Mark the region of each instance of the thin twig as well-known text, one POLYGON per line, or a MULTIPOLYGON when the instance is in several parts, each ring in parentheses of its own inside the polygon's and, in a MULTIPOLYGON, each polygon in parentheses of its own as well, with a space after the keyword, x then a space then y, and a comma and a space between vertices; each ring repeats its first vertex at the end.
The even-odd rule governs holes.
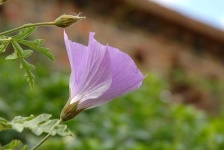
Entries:
POLYGON ((32 23, 26 24, 20 27, 15 28, 7 31, 3 32, 0 33, 0 37, 2 35, 4 35, 18 31, 25 28, 37 26, 46 26, 55 25, 55 22, 43 22, 41 23, 32 23))
POLYGON ((34 146, 31 150, 35 150, 39 147, 46 141, 51 137, 51 132, 55 127, 56 126, 63 122, 61 119, 56 123, 54 124, 50 130, 50 131, 39 143, 34 146))

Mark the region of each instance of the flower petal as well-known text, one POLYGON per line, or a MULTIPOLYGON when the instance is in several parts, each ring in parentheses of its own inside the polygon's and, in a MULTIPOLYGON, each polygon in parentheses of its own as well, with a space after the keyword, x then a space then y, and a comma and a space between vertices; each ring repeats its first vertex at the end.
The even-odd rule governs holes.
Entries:
POLYGON ((88 46, 84 46, 80 44, 70 41, 65 32, 65 39, 66 47, 69 59, 71 66, 71 71, 72 69, 70 80, 70 103, 75 103, 73 102, 79 101, 79 103, 81 103, 87 99, 94 99, 100 97, 104 92, 108 90, 111 84, 112 80, 111 67, 109 53, 107 50, 107 46, 105 46, 99 43, 93 38, 94 34, 95 33, 90 33, 89 41, 89 45, 88 46))
POLYGON ((79 88, 74 84, 79 84, 79 80, 82 80, 82 73, 83 75, 85 70, 82 68, 85 68, 87 60, 88 60, 88 47, 78 43, 73 42, 70 40, 69 40, 67 35, 65 31, 64 34, 64 39, 67 52, 71 68, 71 73, 69 85, 70 87, 70 97, 74 97, 75 95, 75 90, 73 87, 79 88))
POLYGON ((142 83, 142 80, 145 78, 139 70, 130 56, 116 48, 110 47, 108 47, 109 55, 110 55, 112 76, 112 83, 109 89, 102 95, 99 98, 95 99, 89 99, 82 103, 80 107, 84 107, 89 104, 92 104, 91 108, 101 105, 108 102, 114 98, 115 98, 129 92, 134 90, 140 87, 142 83))

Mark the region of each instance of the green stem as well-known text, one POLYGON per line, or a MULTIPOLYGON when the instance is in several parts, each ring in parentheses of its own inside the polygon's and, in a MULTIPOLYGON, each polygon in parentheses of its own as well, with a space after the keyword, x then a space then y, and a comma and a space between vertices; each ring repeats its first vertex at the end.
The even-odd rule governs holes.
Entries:
POLYGON ((15 28, 7 31, 3 32, 0 33, 0 36, 3 35, 18 31, 25 28, 37 26, 46 26, 55 25, 55 22, 44 22, 40 23, 32 23, 26 24, 20 27, 15 28))
POLYGON ((46 141, 51 137, 51 130, 53 130, 55 126, 56 126, 63 122, 60 118, 60 120, 54 124, 50 130, 50 131, 39 143, 34 146, 31 150, 35 150, 39 147, 46 141))
POLYGON ((0 42, 7 42, 12 40, 12 38, 10 37, 6 39, 0 39, 0 42))
POLYGON ((46 137, 45 135, 45 138, 41 140, 38 144, 34 146, 31 150, 35 150, 44 143, 47 139, 51 137, 51 134, 49 132, 46 137))

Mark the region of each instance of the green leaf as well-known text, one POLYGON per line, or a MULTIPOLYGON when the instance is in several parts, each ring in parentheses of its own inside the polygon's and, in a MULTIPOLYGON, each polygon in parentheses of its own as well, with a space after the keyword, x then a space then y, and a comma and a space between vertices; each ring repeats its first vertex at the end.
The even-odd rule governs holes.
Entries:
POLYGON ((25 117, 17 116, 10 122, 9 123, 12 127, 12 129, 17 130, 15 131, 22 132, 23 131, 25 127, 24 127, 23 123, 32 119, 35 118, 33 115, 28 116, 30 117, 25 117))
POLYGON ((27 28, 21 29, 19 33, 16 35, 11 38, 18 39, 24 39, 33 33, 37 28, 38 27, 29 27, 27 28))
POLYGON ((43 40, 39 39, 37 40, 32 41, 22 40, 17 40, 17 42, 18 42, 29 47, 38 51, 42 53, 52 60, 54 60, 54 57, 49 48, 39 46, 43 43, 43 40))
POLYGON ((25 58, 27 58, 32 55, 33 51, 34 50, 24 50, 22 53, 22 57, 25 58))
POLYGON ((24 59, 22 60, 21 61, 21 68, 24 68, 26 70, 34 70, 35 68, 35 66, 29 63, 24 59))
POLYGON ((33 48, 42 53, 52 60, 53 62, 54 60, 54 55, 51 53, 49 48, 41 47, 30 47, 33 48))
POLYGON ((24 59, 21 59, 20 68, 23 68, 25 72, 25 75, 24 75, 26 78, 31 88, 34 86, 35 82, 35 77, 31 70, 34 70, 35 68, 35 66, 29 63, 24 59))
POLYGON ((59 124, 60 120, 58 119, 50 119, 52 115, 48 114, 42 114, 36 117, 32 115, 28 117, 26 117, 16 116, 11 122, 3 121, 4 128, 1 130, 5 130, 10 128, 15 130, 19 132, 22 132, 25 128, 29 129, 36 135, 40 135, 43 133, 49 133, 52 135, 68 136, 68 135, 73 136, 73 134, 67 127, 67 125, 59 124), (7 124, 7 128, 5 127, 7 124))
POLYGON ((12 140, 10 143, 2 147, 0 145, 0 149, 3 150, 28 150, 28 146, 23 144, 22 143, 21 141, 17 140, 12 140))
POLYGON ((71 136, 75 136, 74 135, 67 127, 67 125, 59 124, 59 125, 55 127, 56 131, 57 134, 61 136, 69 136, 67 135, 71 136))
POLYGON ((8 37, 4 35, 2 35, 1 34, 0 39, 6 39, 8 37))
POLYGON ((16 52, 12 53, 12 54, 7 56, 5 59, 9 61, 14 62, 18 60, 19 60, 19 58, 16 52))
POLYGON ((5 51, 6 49, 9 43, 10 42, 3 42, 5 43, 1 43, 0 48, 0 53, 6 52, 5 51))
POLYGON ((37 39, 32 41, 21 39, 19 40, 15 40, 18 42, 25 45, 35 47, 41 46, 44 42, 44 40, 42 39, 37 39))
POLYGON ((25 73, 25 75, 24 75, 26 78, 31 88, 34 86, 35 82, 35 77, 31 70, 34 70, 35 68, 35 66, 27 62, 24 58, 26 58, 30 56, 31 54, 32 56, 33 51, 31 50, 23 50, 22 48, 17 41, 13 40, 11 42, 15 51, 13 54, 6 57, 7 60, 15 61, 19 59, 20 61, 20 68, 24 69, 25 73))
POLYGON ((11 41, 13 47, 16 51, 17 52, 17 56, 20 58, 22 58, 23 49, 22 48, 19 44, 20 43, 18 43, 14 40, 11 41))
POLYGON ((0 131, 5 130, 13 128, 12 127, 9 123, 8 125, 8 121, 5 119, 0 117, 0 131))

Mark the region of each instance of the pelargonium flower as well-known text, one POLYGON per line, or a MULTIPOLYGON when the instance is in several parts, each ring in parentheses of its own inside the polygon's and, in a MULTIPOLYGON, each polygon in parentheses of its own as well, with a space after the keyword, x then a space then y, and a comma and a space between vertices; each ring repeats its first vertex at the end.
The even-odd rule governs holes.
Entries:
POLYGON ((103 45, 94 39, 94 34, 96 33, 91 32, 89 36, 89 42, 87 47, 83 45, 69 40, 67 35, 64 31, 64 38, 68 56, 71 67, 71 73, 69 86, 70 90, 70 97, 62 111, 61 115, 61 119, 64 121, 70 120, 82 111, 86 109, 92 108, 106 103, 110 101, 115 98, 132 91, 140 87, 144 78, 142 74, 136 66, 134 62, 129 55, 123 52, 116 48, 107 45, 103 45))

